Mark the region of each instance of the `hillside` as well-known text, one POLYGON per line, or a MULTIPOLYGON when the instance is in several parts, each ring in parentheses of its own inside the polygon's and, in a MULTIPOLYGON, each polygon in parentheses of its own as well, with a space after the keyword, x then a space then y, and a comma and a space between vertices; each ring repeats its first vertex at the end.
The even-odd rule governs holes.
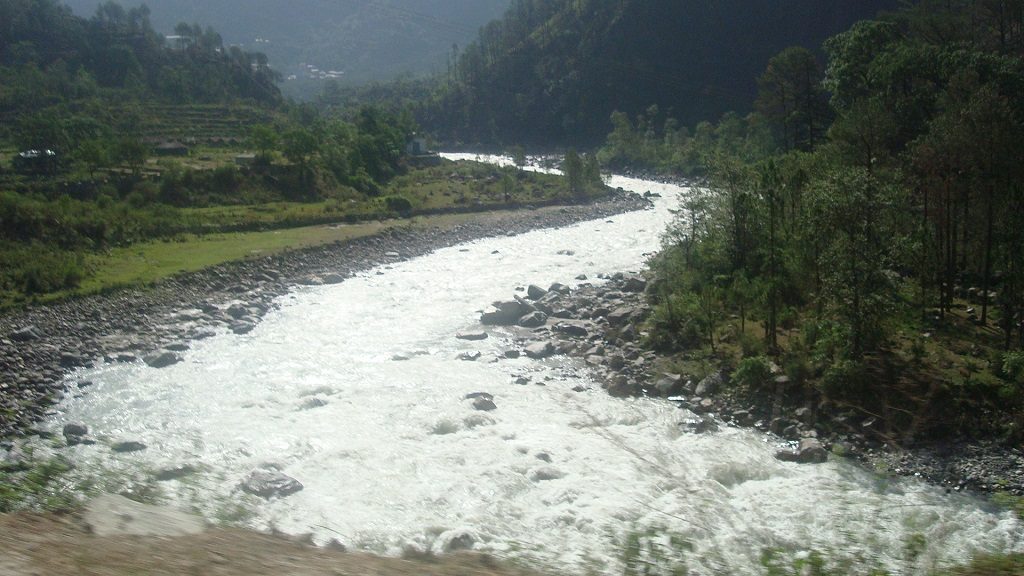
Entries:
POLYGON ((421 110, 422 122, 447 139, 463 143, 595 144, 608 132, 610 112, 617 110, 636 115, 654 103, 686 125, 718 117, 728 110, 749 110, 756 94, 756 77, 762 72, 770 57, 791 45, 818 47, 824 39, 849 27, 854 22, 896 5, 895 0, 787 0, 783 2, 752 2, 741 0, 623 0, 616 2, 586 2, 517 0, 504 18, 485 27, 477 40, 463 51, 438 100, 421 110))
MULTIPOLYGON (((473 39, 481 25, 502 15, 510 0, 301 0, 290 2, 259 0, 240 4, 229 0, 163 0, 147 3, 154 28, 169 35, 180 22, 210 24, 223 34, 225 42, 266 53, 273 67, 283 74, 282 91, 289 96, 300 97, 319 93, 328 74, 341 84, 350 85, 395 78, 402 75, 420 76, 444 70, 453 44, 465 44, 473 39)), ((65 0, 79 15, 91 16, 101 2, 97 0, 65 0)), ((141 0, 125 0, 124 6, 137 5, 141 0)))

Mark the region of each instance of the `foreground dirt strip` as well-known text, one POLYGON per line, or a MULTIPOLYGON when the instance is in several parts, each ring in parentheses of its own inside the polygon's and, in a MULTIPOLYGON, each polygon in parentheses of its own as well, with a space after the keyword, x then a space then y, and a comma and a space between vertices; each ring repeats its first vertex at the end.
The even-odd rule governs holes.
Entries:
POLYGON ((489 556, 467 553, 447 554, 441 557, 387 558, 311 546, 283 538, 239 529, 211 529, 200 534, 174 537, 96 536, 89 534, 78 518, 72 515, 15 514, 0 517, 0 574, 7 576, 134 576, 138 575, 161 576, 201 575, 206 576, 371 576, 541 576, 535 572, 505 565, 489 556))

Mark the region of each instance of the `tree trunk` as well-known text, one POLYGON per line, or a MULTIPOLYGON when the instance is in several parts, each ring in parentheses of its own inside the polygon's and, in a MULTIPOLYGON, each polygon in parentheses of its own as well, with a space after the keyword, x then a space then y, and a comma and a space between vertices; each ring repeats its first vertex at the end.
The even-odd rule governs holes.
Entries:
POLYGON ((986 192, 987 199, 986 216, 986 230, 983 285, 981 321, 982 325, 986 325, 991 281, 992 257, 992 251, 994 196, 993 184, 989 183, 986 192))

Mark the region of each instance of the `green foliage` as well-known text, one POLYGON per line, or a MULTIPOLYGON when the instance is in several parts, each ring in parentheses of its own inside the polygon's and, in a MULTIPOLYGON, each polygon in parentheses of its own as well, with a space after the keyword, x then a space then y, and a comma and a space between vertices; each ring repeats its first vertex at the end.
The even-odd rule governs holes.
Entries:
POLYGON ((1024 352, 1019 351, 1015 352, 1007 352, 1003 357, 1002 365, 1001 369, 1004 376, 1007 380, 1020 386, 1024 386, 1024 352))
POLYGON ((403 196, 395 195, 391 195, 383 198, 387 210, 396 214, 407 215, 411 213, 413 206, 410 200, 403 196))
POLYGON ((761 388, 771 381, 771 372, 768 359, 763 356, 757 356, 755 357, 748 357, 741 360, 738 365, 732 376, 733 383, 741 387, 754 390, 761 388))
POLYGON ((0 471, 0 513, 8 513, 28 508, 52 510, 69 510, 76 502, 65 484, 65 476, 72 468, 71 464, 61 457, 54 457, 43 461, 33 462, 27 470, 22 472, 10 472, 0 471))
MULTIPOLYGON (((829 7, 829 19, 813 18, 821 6, 813 0, 757 5, 739 0, 688 2, 652 2, 644 0, 622 0, 611 2, 587 2, 516 0, 504 17, 483 27, 476 41, 458 50, 446 76, 418 109, 419 121, 452 142, 496 144, 515 142, 537 146, 564 145, 591 146, 612 128, 608 123, 615 109, 630 117, 645 116, 645 124, 663 126, 661 119, 648 112, 653 102, 660 111, 673 110, 680 125, 693 126, 704 120, 718 118, 730 110, 748 110, 755 95, 752 81, 768 59, 796 38, 810 46, 855 21, 873 16, 888 1, 864 0, 829 7), (746 39, 738 49, 735 38, 746 39)), ((633 133, 637 141, 653 141, 658 136, 642 127, 633 133)), ((408 86, 399 86, 401 96, 408 97, 408 86)), ((636 149, 635 142, 622 142, 627 148, 636 149)))
POLYGON ((701 306, 700 300, 695 293, 672 293, 655 305, 648 323, 649 332, 648 343, 653 348, 666 351, 693 348, 702 344, 708 331, 709 322, 701 306))

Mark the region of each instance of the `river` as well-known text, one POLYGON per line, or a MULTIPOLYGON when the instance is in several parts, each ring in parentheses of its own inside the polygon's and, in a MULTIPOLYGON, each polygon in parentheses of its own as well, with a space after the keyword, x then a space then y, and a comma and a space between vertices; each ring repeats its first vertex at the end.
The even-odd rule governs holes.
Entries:
POLYGON ((57 429, 66 421, 84 421, 98 438, 141 440, 149 449, 128 454, 113 454, 104 443, 67 449, 81 472, 108 478, 146 478, 154 471, 187 464, 198 468, 195 474, 157 484, 164 501, 218 520, 237 520, 256 528, 313 534, 320 543, 336 538, 350 548, 397 555, 404 549, 440 551, 457 541, 475 549, 568 573, 622 574, 624 561, 640 558, 664 571, 685 565, 694 573, 759 574, 762 551, 777 548, 787 557, 823 551, 859 567, 878 566, 907 573, 968 559, 974 552, 1022 550, 1021 523, 980 501, 910 480, 888 479, 837 458, 819 466, 782 463, 773 457, 778 441, 759 432, 728 427, 703 435, 684 434, 679 424, 690 415, 667 401, 608 397, 577 359, 495 359, 516 346, 509 331, 491 328, 488 340, 471 342, 455 339, 456 332, 479 330, 479 310, 528 284, 577 283, 576 277, 640 269, 686 191, 675 186, 615 176, 611 185, 662 194, 654 209, 568 227, 476 241, 364 272, 338 285, 297 288, 248 335, 223 334, 195 343, 181 363, 158 370, 140 364, 102 366, 73 375, 95 382, 83 395, 65 400, 51 424, 57 429), (288 497, 268 501, 241 492, 237 486, 254 468, 271 467, 299 480, 305 489, 288 497), (492 393, 497 410, 478 413, 464 397, 473 392, 492 393), (457 359, 462 352, 482 352, 476 363, 457 359), (908 561, 908 545, 922 550, 908 561), (530 377, 528 386, 513 383, 520 376, 530 377))

